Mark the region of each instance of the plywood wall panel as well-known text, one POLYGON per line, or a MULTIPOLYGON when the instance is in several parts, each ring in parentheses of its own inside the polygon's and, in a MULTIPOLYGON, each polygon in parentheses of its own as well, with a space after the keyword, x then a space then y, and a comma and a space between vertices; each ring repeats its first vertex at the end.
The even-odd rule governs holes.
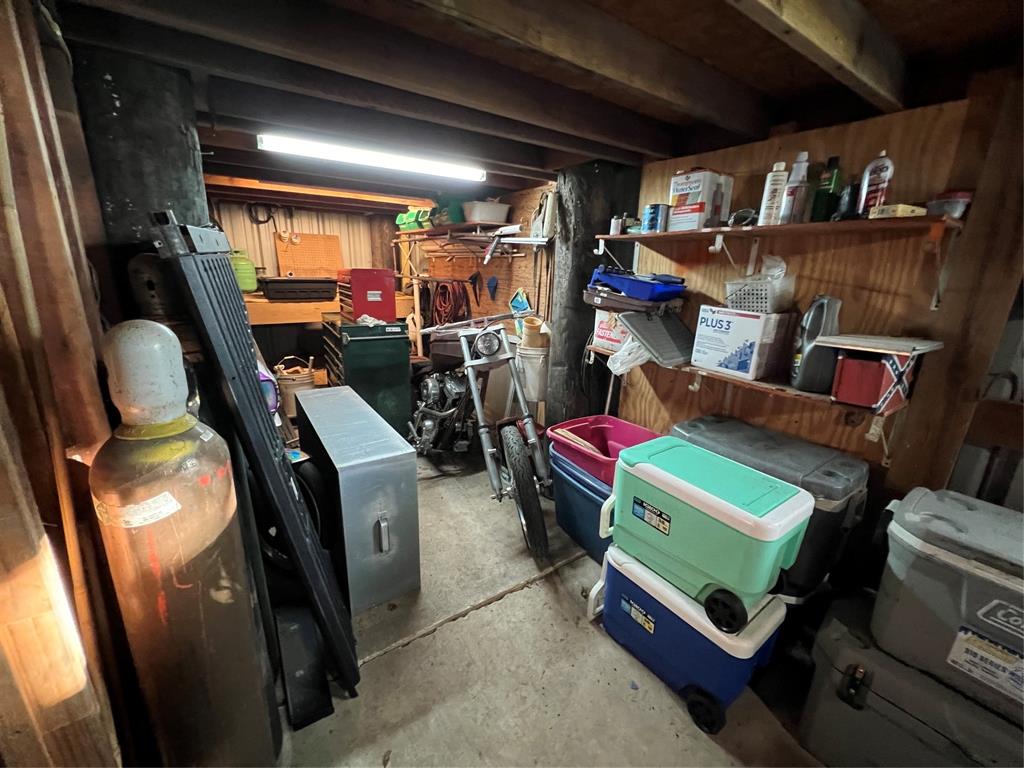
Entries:
POLYGON ((259 267, 266 267, 265 276, 278 276, 278 262, 275 242, 277 229, 317 235, 336 235, 340 238, 342 260, 345 266, 351 268, 369 268, 375 266, 372 253, 371 221, 374 217, 295 208, 293 216, 289 218, 282 212, 275 213, 275 222, 257 225, 250 221, 242 204, 223 202, 216 202, 212 213, 224 230, 233 248, 245 250, 249 258, 259 267))
MULTIPOLYGON (((798 152, 806 149, 815 161, 839 154, 844 174, 857 173, 882 149, 886 149, 897 165, 889 197, 891 201, 918 202, 948 188, 967 111, 967 101, 959 101, 813 131, 777 137, 747 145, 645 165, 639 205, 666 201, 670 178, 676 171, 702 166, 735 174, 733 209, 759 206, 765 173, 780 159, 790 165, 798 152)), ((819 292, 842 298, 841 332, 894 335, 919 335, 936 338, 936 313, 928 311, 937 277, 935 258, 923 250, 921 236, 762 237, 759 253, 782 256, 796 279, 796 305, 801 312, 819 292)), ((871 422, 868 414, 838 407, 774 397, 703 378, 698 391, 690 390, 696 376, 648 365, 629 373, 619 410, 623 417, 664 432, 678 421, 709 413, 727 414, 876 460, 883 458, 881 444, 864 439, 871 422)), ((684 321, 694 328, 700 303, 724 304, 726 280, 745 274, 750 243, 727 240, 735 265, 723 254, 711 255, 699 241, 678 246, 671 259, 643 247, 638 258, 638 270, 679 274, 687 277, 689 300, 683 312, 684 321)), ((901 415, 888 421, 886 431, 897 430, 904 419, 901 415)), ((926 376, 929 362, 926 358, 920 372, 926 376)), ((932 407, 912 400, 911 407, 932 407)))

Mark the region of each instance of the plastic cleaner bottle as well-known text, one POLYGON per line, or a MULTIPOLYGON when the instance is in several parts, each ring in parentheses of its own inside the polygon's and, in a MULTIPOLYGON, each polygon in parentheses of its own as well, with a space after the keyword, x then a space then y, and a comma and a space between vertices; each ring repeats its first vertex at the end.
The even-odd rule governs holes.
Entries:
POLYGON ((838 208, 840 196, 840 186, 841 178, 839 164, 840 156, 832 156, 828 158, 826 167, 821 173, 818 186, 812 201, 811 222, 822 222, 830 220, 838 208))
POLYGON ((787 181, 786 166, 785 162, 778 162, 773 165, 772 171, 767 174, 757 223, 759 226, 780 224, 784 193, 787 181))
POLYGON ((867 215, 872 207, 884 205, 888 186, 894 173, 894 163, 887 155, 886 151, 882 150, 878 156, 868 164, 863 173, 859 194, 857 212, 861 215, 867 215))
POLYGON ((165 765, 273 765, 275 761, 268 692, 269 669, 264 642, 258 631, 247 563, 239 526, 229 452, 224 440, 186 411, 187 388, 179 341, 167 327, 144 319, 117 324, 104 338, 103 347, 111 396, 123 421, 96 456, 88 479, 132 656, 165 765))
POLYGON ((800 151, 793 165, 785 187, 782 207, 779 224, 793 223, 800 223, 804 222, 809 192, 809 184, 807 179, 808 167, 808 155, 807 151, 800 151))

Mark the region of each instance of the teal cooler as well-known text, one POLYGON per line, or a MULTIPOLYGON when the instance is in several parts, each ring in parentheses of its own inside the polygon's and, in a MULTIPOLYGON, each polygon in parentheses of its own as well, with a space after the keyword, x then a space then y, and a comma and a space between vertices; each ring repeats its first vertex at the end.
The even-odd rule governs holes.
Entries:
POLYGON ((781 570, 794 564, 814 505, 814 498, 805 490, 674 437, 662 437, 622 450, 616 466, 613 495, 602 506, 602 536, 612 535, 615 544, 685 593, 702 603, 709 618, 720 630, 734 634, 744 628, 751 611, 776 583, 781 570))

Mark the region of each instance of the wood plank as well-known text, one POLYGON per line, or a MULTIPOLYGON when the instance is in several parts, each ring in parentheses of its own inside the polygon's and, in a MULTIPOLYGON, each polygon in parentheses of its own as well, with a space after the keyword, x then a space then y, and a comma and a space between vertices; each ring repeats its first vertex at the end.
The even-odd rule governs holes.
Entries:
POLYGON ((1024 450, 1024 403, 1013 401, 991 400, 978 401, 964 443, 984 448, 1001 447, 1008 448, 1018 451, 1024 450))
POLYGON ((354 106, 577 154, 583 159, 605 159, 637 166, 643 161, 638 153, 503 116, 465 107, 395 88, 199 36, 179 32, 108 12, 70 3, 61 9, 61 28, 66 38, 141 56, 176 67, 256 85, 260 85, 354 106))
POLYGON ((282 192, 297 197, 308 196, 322 198, 336 198, 346 201, 382 204, 391 207, 403 208, 410 207, 431 207, 433 203, 432 198, 389 195, 362 191, 268 182, 242 178, 205 174, 204 181, 209 186, 251 190, 282 192))
POLYGON ((337 300, 319 302, 297 301, 270 301, 260 294, 245 294, 243 298, 249 315, 249 321, 251 326, 299 323, 321 323, 323 313, 340 311, 337 300))
POLYGON ((725 76, 704 62, 622 23, 607 13, 581 0, 563 0, 553 3, 542 0, 413 0, 419 5, 482 34, 540 53, 633 91, 643 98, 669 105, 691 116, 746 136, 761 136, 767 131, 767 120, 760 94, 747 86, 725 76))
POLYGON ((736 9, 819 66, 873 105, 887 113, 903 109, 905 65, 902 52, 895 40, 857 0, 727 0, 736 9))
MULTIPOLYGON (((844 300, 839 319, 841 332, 935 338, 948 344, 955 334, 935 329, 928 309, 937 275, 933 256, 923 251, 921 230, 858 232, 857 227, 918 227, 918 222, 886 221, 785 226, 809 226, 803 233, 762 240, 760 252, 782 256, 794 276, 797 309, 805 309, 816 293, 832 294, 844 300), (834 235, 828 226, 849 226, 849 230, 834 235)), ((895 158, 905 158, 889 189, 892 201, 921 200, 947 188, 968 105, 960 101, 802 133, 779 136, 760 142, 646 165, 643 172, 639 206, 666 201, 671 177, 680 168, 699 166, 717 168, 735 175, 733 208, 758 207, 767 171, 776 160, 790 161, 801 149, 817 160, 839 154, 845 175, 857 174, 884 147, 895 158)), ((626 377, 619 414, 654 430, 665 431, 678 421, 709 413, 729 415, 878 461, 882 458, 882 445, 865 440, 872 414, 801 400, 778 397, 708 379, 697 393, 688 389, 692 376, 646 364, 626 377)), ((675 245, 676 261, 646 247, 640 249, 638 270, 682 274, 687 280, 689 300, 683 312, 684 323, 694 327, 701 303, 724 304, 725 281, 745 274, 750 239, 728 240, 735 267, 726 254, 708 255, 708 237, 695 236, 675 245)), ((934 359, 941 352, 926 356, 911 405, 887 424, 887 434, 898 432, 917 410, 932 420, 942 407, 920 396, 934 359)))
POLYGON ((945 348, 924 358, 905 426, 895 436, 893 464, 887 480, 890 485, 901 490, 920 484, 933 488, 945 487, 973 418, 975 407, 1022 280, 1022 224, 1018 213, 1024 203, 1022 171, 1022 112, 1020 76, 999 73, 978 78, 969 92, 969 110, 953 169, 963 181, 967 168, 974 167, 974 194, 971 212, 948 266, 948 287, 940 310, 931 314, 920 335, 945 341, 945 348), (978 142, 975 132, 986 138, 978 142), (978 147, 986 148, 979 158, 978 147))
POLYGON ((696 241, 710 242, 720 235, 726 238, 727 244, 733 240, 769 239, 801 237, 822 237, 839 235, 874 236, 878 239, 888 236, 903 237, 911 235, 932 237, 936 231, 942 235, 948 232, 957 233, 964 227, 961 221, 939 216, 920 216, 879 219, 858 219, 835 222, 810 222, 768 226, 712 227, 689 231, 615 235, 599 235, 597 239, 612 242, 636 242, 669 258, 693 255, 695 250, 676 246, 691 244, 696 241))
POLYGON ((87 5, 104 8, 146 21, 252 49, 493 114, 516 115, 519 120, 564 133, 663 158, 671 154, 672 135, 667 127, 594 97, 443 46, 435 42, 326 5, 303 0, 281 3, 270 0, 220 0, 214 4, 200 0, 180 0, 174 3, 151 3, 144 0, 88 0, 87 5))

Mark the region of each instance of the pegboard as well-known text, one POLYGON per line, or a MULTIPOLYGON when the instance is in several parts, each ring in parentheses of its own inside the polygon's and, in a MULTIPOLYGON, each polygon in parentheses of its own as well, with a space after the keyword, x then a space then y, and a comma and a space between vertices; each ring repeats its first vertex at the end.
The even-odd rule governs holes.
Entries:
POLYGON ((287 233, 286 239, 281 239, 286 233, 277 233, 274 238, 280 276, 321 277, 336 277, 339 269, 344 268, 340 239, 336 234, 287 233))

